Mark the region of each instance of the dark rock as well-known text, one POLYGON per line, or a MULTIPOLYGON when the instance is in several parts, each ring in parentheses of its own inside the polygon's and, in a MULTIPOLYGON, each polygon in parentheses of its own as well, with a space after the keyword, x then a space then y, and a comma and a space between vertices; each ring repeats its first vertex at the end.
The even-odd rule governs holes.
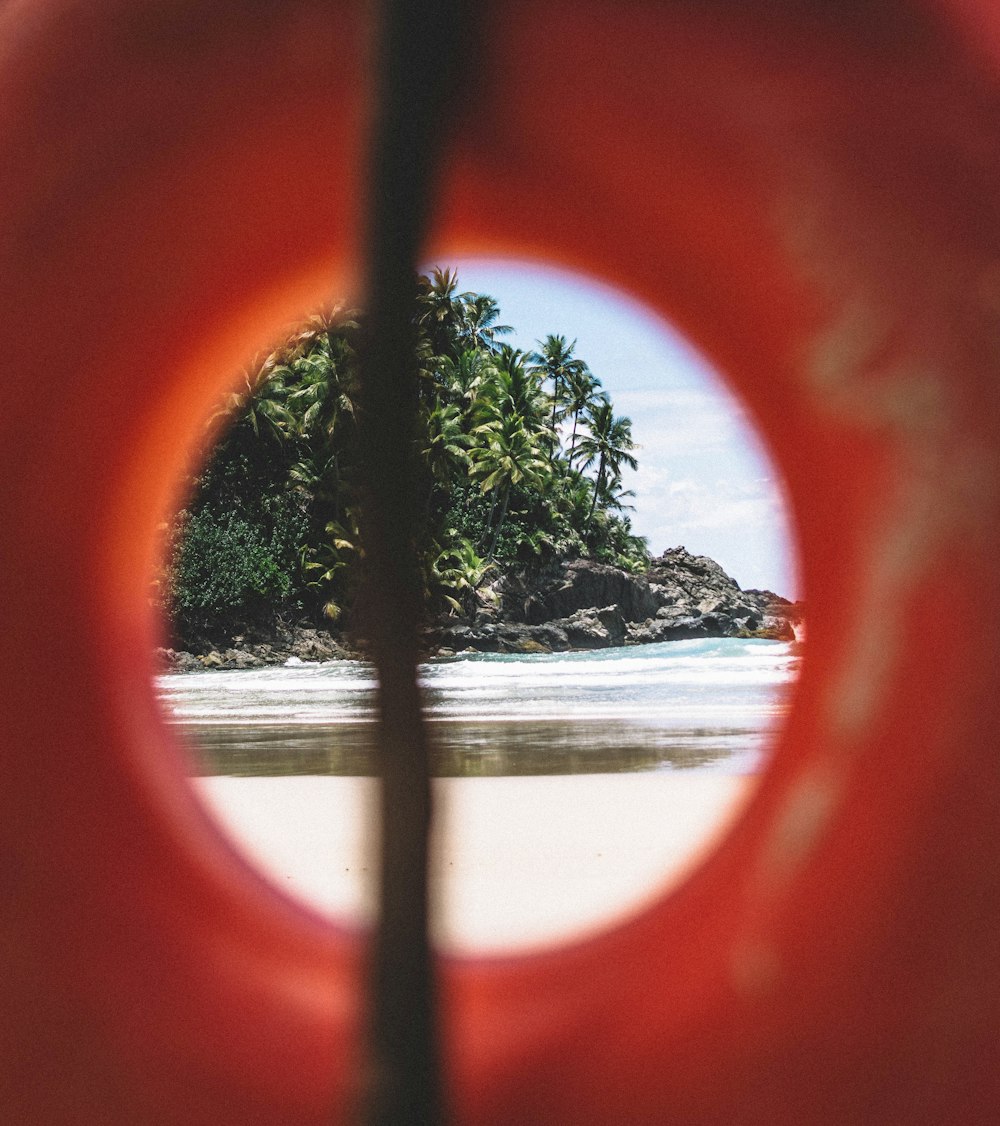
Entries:
POLYGON ((292 657, 304 661, 317 662, 347 658, 355 656, 340 639, 324 628, 318 627, 307 621, 291 624, 277 616, 265 621, 257 621, 226 634, 219 633, 207 634, 195 633, 185 639, 181 650, 162 650, 161 660, 165 667, 181 671, 196 671, 204 669, 249 669, 282 664, 292 657))
MULTIPOLYGON (((715 561, 675 547, 652 560, 644 577, 607 565, 581 559, 538 571, 507 571, 492 586, 489 599, 482 599, 471 620, 439 619, 424 632, 425 649, 437 654, 554 652, 706 637, 756 637, 792 641, 806 608, 768 591, 741 588, 715 561)), ((363 639, 352 637, 350 643, 305 619, 295 622, 278 615, 242 625, 227 636, 207 632, 185 637, 179 648, 158 650, 159 664, 166 670, 236 669, 281 664, 288 660, 318 662, 356 657, 366 648, 363 639)))
POLYGON ((444 647, 457 652, 471 651, 480 652, 497 652, 500 647, 496 625, 486 624, 473 627, 466 624, 446 624, 428 634, 427 642, 430 648, 437 649, 444 647))
POLYGON ((768 590, 762 590, 754 588, 750 588, 745 591, 746 595, 763 604, 772 605, 777 608, 791 611, 796 607, 801 607, 802 603, 794 603, 783 597, 768 590))
POLYGON ((159 648, 154 651, 154 657, 159 668, 164 672, 183 672, 200 670, 204 667, 199 659, 194 654, 184 650, 176 650, 172 648, 159 648))
POLYGON ((548 647, 544 646, 530 635, 530 627, 518 624, 505 623, 496 627, 496 634, 498 651, 508 653, 522 653, 542 650, 550 651, 548 647))
POLYGON ((347 655, 342 646, 335 641, 327 631, 308 627, 296 627, 291 633, 288 648, 288 654, 305 661, 319 662, 343 658, 347 655))
POLYGON ((551 623, 564 633, 571 648, 580 649, 604 648, 624 645, 626 635, 626 625, 621 613, 615 605, 598 609, 581 609, 570 616, 551 623))
POLYGON ((564 631, 555 622, 532 626, 517 622, 504 622, 494 623, 477 621, 475 625, 446 622, 430 630, 425 639, 428 648, 439 655, 445 650, 460 652, 468 650, 479 652, 540 652, 563 651, 570 648, 570 643, 564 631))
POLYGON ((801 603, 794 603, 769 591, 750 589, 745 591, 714 561, 706 557, 693 555, 681 546, 667 551, 652 561, 647 571, 647 577, 660 606, 656 618, 675 621, 678 614, 712 616, 707 623, 708 635, 760 637, 788 640, 794 636, 793 626, 803 619, 804 607, 801 603))
POLYGON ((660 609, 693 605, 693 600, 682 587, 672 582, 662 583, 650 582, 650 589, 660 609))
MULTIPOLYGON (((741 588, 715 561, 677 547, 652 560, 644 577, 583 559, 537 571, 508 572, 495 582, 490 599, 481 603, 471 621, 442 618, 425 630, 424 643, 429 652, 441 655, 468 653, 543 653, 709 637, 745 637, 793 641, 806 608, 768 591, 741 588)), ((357 657, 366 644, 355 636, 349 643, 306 620, 294 623, 277 616, 247 625, 227 636, 206 633, 185 637, 180 648, 157 650, 159 666, 169 671, 253 668, 293 661, 318 662, 357 657)))
POLYGON ((795 627, 804 622, 805 608, 803 602, 792 602, 770 591, 753 589, 745 592, 758 608, 760 616, 754 635, 782 641, 793 641, 796 637, 795 627))
POLYGON ((654 615, 658 604, 646 580, 616 568, 587 560, 576 560, 562 566, 556 579, 527 597, 523 605, 523 618, 529 624, 538 624, 570 617, 578 611, 602 607, 615 606, 625 622, 641 622, 654 615))
POLYGON ((731 634, 731 623, 725 614, 714 612, 702 614, 697 620, 699 624, 704 630, 703 636, 720 638, 731 634))
POLYGON ((787 622, 777 627, 763 627, 753 630, 739 632, 737 636, 758 639, 791 642, 795 642, 795 632, 787 622))
POLYGON ((660 608, 672 607, 682 611, 688 616, 699 614, 716 614, 730 618, 755 613, 756 605, 744 595, 739 586, 715 561, 707 557, 693 555, 681 546, 664 552, 661 556, 652 560, 646 574, 660 608))
POLYGON ((656 611, 655 620, 670 623, 675 623, 688 620, 693 616, 690 610, 681 605, 673 605, 669 606, 662 606, 656 611))
POLYGON ((245 650, 231 648, 224 651, 222 655, 223 667, 230 669, 242 669, 260 667, 264 662, 252 653, 245 650))
POLYGON ((547 654, 552 652, 550 647, 540 642, 529 637, 520 639, 515 643, 511 645, 507 651, 525 654, 547 654))
POLYGON ((669 619, 651 619, 644 623, 627 627, 626 644, 630 645, 680 640, 721 635, 711 633, 708 624, 701 615, 669 619))
POLYGON ((564 651, 570 648, 570 642, 564 630, 560 628, 559 623, 547 623, 538 625, 521 627, 524 631, 523 640, 544 647, 550 651, 564 651))
POLYGON ((474 634, 471 626, 462 623, 452 624, 448 623, 431 632, 431 636, 440 644, 452 645, 465 643, 474 634))
POLYGON ((669 588, 677 587, 689 598, 697 600, 713 593, 729 596, 741 593, 738 584, 726 574, 720 565, 710 558, 691 554, 683 546, 666 550, 660 557, 652 559, 645 575, 648 582, 669 588))
POLYGON ((713 560, 677 547, 652 560, 644 578, 610 566, 580 559, 539 572, 508 572, 495 585, 499 611, 498 621, 486 621, 479 614, 472 625, 446 624, 431 632, 431 644, 459 650, 518 652, 591 648, 700 637, 790 637, 801 607, 766 591, 744 590, 713 560))

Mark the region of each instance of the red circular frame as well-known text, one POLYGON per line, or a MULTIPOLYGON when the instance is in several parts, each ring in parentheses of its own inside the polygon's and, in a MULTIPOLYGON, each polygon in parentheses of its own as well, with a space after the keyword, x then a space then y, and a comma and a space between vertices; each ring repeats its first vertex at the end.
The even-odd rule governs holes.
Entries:
MULTIPOLYGON (((852 18, 817 1, 608 6, 591 0, 491 6, 476 87, 457 129, 430 251, 532 255, 603 276, 669 316, 735 381, 785 472, 800 529, 811 651, 784 741, 756 801, 698 875, 632 923, 580 945, 533 957, 446 964, 447 1074, 456 1122, 479 1123, 984 1122, 998 1111, 996 935, 1000 926, 998 803, 998 403, 995 389, 1000 305, 997 90, 1000 20, 986 2, 861 4, 852 18)), ((0 14, 0 267, 5 399, 0 425, 0 557, 7 601, 0 678, 7 691, 0 798, 5 886, 2 1085, 11 1122, 316 1123, 348 1118, 358 1090, 362 943, 286 903, 230 852, 189 795, 151 687, 152 630, 144 589, 163 512, 193 432, 224 373, 287 316, 355 276, 359 165, 364 133, 364 30, 357 5, 25 0, 0 14)))

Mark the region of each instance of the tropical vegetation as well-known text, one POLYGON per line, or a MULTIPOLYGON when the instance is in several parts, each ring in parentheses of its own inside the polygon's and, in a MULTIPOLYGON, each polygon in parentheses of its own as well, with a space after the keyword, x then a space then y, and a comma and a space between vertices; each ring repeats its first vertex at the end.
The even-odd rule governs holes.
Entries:
MULTIPOLYGON (((631 530, 621 472, 637 467, 630 419, 618 416, 599 380, 565 335, 547 335, 531 352, 510 347, 497 301, 488 295, 459 291, 456 272, 437 269, 417 280, 414 305, 418 372, 417 449, 425 532, 422 548, 427 596, 431 612, 469 618, 489 603, 496 581, 515 570, 529 575, 581 556, 639 571, 649 562, 645 542, 631 530)), ((358 352, 364 314, 338 306, 313 314, 272 351, 256 356, 240 374, 238 387, 220 408, 227 426, 170 530, 172 545, 160 593, 180 637, 199 631, 228 632, 277 614, 311 618, 315 623, 349 625, 359 541, 358 352)))

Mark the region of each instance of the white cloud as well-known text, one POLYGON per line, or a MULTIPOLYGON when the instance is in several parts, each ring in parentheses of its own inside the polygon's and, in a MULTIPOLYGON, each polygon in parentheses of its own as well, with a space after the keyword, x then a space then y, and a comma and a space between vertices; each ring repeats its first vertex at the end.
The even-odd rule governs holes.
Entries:
POLYGON ((633 434, 647 458, 683 457, 713 454, 747 445, 752 430, 744 414, 735 403, 712 387, 701 389, 657 389, 614 392, 615 412, 626 415, 633 421, 633 434))
POLYGON ((719 480, 712 482, 691 479, 667 480, 660 471, 648 475, 639 473, 644 502, 644 523, 665 536, 673 536, 690 530, 727 529, 737 535, 752 528, 782 524, 784 517, 780 495, 768 481, 738 482, 719 480))

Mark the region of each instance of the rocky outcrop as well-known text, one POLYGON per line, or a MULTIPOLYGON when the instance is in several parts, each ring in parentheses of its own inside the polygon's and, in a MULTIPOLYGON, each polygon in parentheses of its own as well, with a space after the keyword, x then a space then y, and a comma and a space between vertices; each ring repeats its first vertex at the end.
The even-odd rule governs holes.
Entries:
POLYGON ((706 620, 700 616, 680 616, 675 619, 653 619, 629 628, 626 640, 631 645, 714 636, 722 636, 717 627, 718 623, 713 619, 706 620))
POLYGON ((737 583, 714 561, 707 557, 693 555, 680 547, 665 552, 653 561, 647 571, 646 578, 657 602, 656 620, 679 622, 693 619, 701 622, 705 630, 704 636, 722 636, 743 630, 752 632, 762 627, 764 611, 759 600, 742 591, 737 583))
POLYGON ((752 589, 744 590, 711 558, 691 554, 683 546, 666 551, 651 562, 645 576, 659 604, 652 620, 630 630, 629 643, 703 636, 748 636, 790 641, 795 637, 794 626, 802 620, 803 607, 769 591, 752 589))
POLYGON ((592 649, 623 645, 626 640, 626 624, 618 607, 609 607, 581 609, 566 617, 535 625, 505 622, 484 622, 473 626, 461 624, 447 625, 432 631, 428 639, 432 648, 445 655, 470 651, 511 653, 558 652, 573 649, 592 649))
MULTIPOLYGON (((763 590, 744 590, 714 561, 677 547, 652 560, 645 575, 635 575, 607 565, 581 559, 564 564, 541 576, 509 574, 497 583, 495 604, 491 602, 470 622, 443 619, 428 630, 425 639, 428 650, 444 656, 468 652, 532 654, 713 637, 755 637, 793 641, 795 626, 802 620, 803 606, 763 590)), ((338 637, 303 622, 293 627, 276 620, 268 630, 260 629, 230 639, 190 638, 185 648, 159 650, 160 666, 169 671, 254 668, 294 661, 316 662, 358 656, 338 637)))
POLYGON ((187 648, 159 648, 155 654, 159 666, 166 672, 202 671, 206 669, 245 669, 279 665, 291 660, 314 662, 346 658, 355 655, 327 631, 310 625, 286 626, 279 623, 268 633, 258 631, 251 635, 238 635, 229 639, 195 638, 186 640, 187 648))
POLYGON ((563 565, 554 580, 527 595, 521 604, 509 596, 504 598, 503 609, 505 616, 531 624, 537 624, 570 617, 579 611, 615 606, 625 622, 641 622, 654 615, 658 605, 648 581, 614 567, 586 560, 576 560, 563 565))
POLYGON ((626 637, 626 624, 620 608, 612 605, 601 608, 580 609, 568 617, 558 620, 553 624, 562 630, 566 635, 571 648, 580 649, 606 648, 624 644, 626 637))
POLYGON ((431 647, 443 652, 551 652, 709 637, 754 637, 793 641, 795 625, 802 619, 803 607, 767 591, 742 589, 715 561, 678 547, 653 560, 643 577, 585 559, 568 563, 542 577, 508 576, 499 585, 499 609, 487 611, 472 625, 445 624, 428 635, 431 647))

